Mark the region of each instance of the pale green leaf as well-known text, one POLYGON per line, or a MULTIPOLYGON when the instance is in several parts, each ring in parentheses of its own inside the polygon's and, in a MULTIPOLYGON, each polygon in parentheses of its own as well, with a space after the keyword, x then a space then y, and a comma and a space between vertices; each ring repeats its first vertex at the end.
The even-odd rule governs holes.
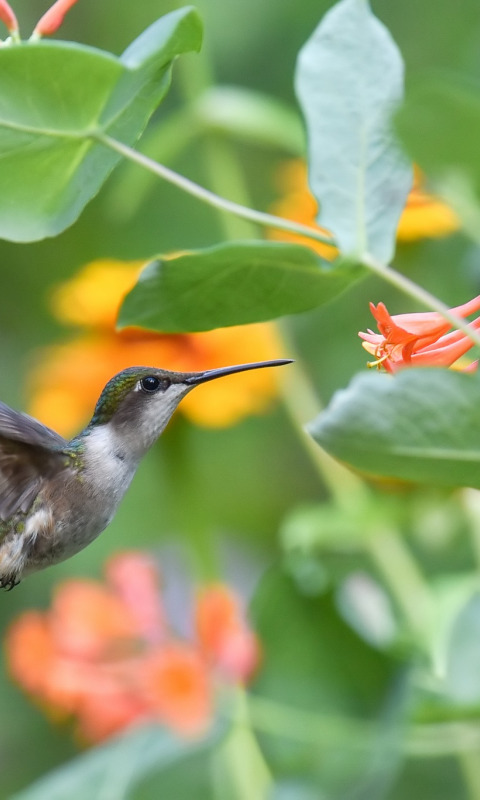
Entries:
POLYGON ((334 234, 342 252, 360 254, 367 250, 381 261, 388 262, 394 253, 397 225, 412 182, 411 169, 395 141, 390 125, 391 115, 402 99, 403 89, 403 62, 397 47, 387 29, 372 13, 367 0, 342 0, 327 13, 314 33, 300 52, 296 72, 296 89, 306 121, 309 144, 309 178, 311 187, 320 205, 318 222, 334 234))
POLYGON ((348 388, 335 394, 329 406, 309 427, 311 435, 324 449, 341 461, 368 475, 450 486, 469 486, 480 488, 480 376, 441 369, 405 369, 393 376, 385 374, 368 372, 356 376, 348 388))

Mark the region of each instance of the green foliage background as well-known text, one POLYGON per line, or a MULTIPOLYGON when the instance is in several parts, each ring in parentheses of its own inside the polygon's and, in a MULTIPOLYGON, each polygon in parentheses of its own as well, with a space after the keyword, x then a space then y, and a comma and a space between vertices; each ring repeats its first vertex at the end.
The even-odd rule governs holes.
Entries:
MULTIPOLYGON (((106 557, 124 547, 158 548, 173 537, 186 549, 192 547, 201 522, 225 548, 240 548, 247 558, 273 569, 253 608, 274 663, 283 668, 283 678, 265 673, 255 691, 276 697, 276 681, 292 685, 291 702, 325 711, 325 697, 328 713, 372 714, 380 700, 370 684, 387 685, 396 671, 389 657, 370 649, 340 621, 332 593, 339 580, 353 569, 373 567, 368 545, 360 541, 363 518, 370 527, 374 516, 370 507, 360 514, 353 500, 349 515, 333 524, 325 504, 323 526, 327 533, 316 554, 288 547, 288 523, 295 539, 312 524, 303 507, 328 498, 282 407, 278 406, 269 414, 223 431, 203 431, 178 418, 145 461, 114 522, 98 541, 68 563, 28 579, 19 590, 0 597, 1 630, 24 608, 47 606, 53 584, 70 575, 99 576, 106 557), (289 568, 303 588, 310 580, 324 591, 302 594, 292 587, 292 579, 274 572, 286 557, 289 568), (321 689, 316 706, 305 687, 317 681, 321 689), (290 623, 277 629, 281 604, 290 623), (316 643, 313 651, 301 649, 302 637, 316 643), (343 670, 332 655, 337 642, 343 670)), ((247 223, 218 214, 163 182, 141 179, 141 202, 132 202, 132 167, 123 164, 73 226, 56 238, 23 245, 0 242, 0 367, 2 400, 19 409, 26 404, 29 369, 38 357, 38 347, 66 336, 48 313, 49 290, 88 261, 102 256, 137 259, 164 252, 214 246, 232 232, 239 237, 252 233, 247 223)), ((172 90, 151 124, 151 134, 171 114, 199 95, 207 83, 245 87, 270 94, 298 112, 293 90, 293 75, 297 53, 331 4, 322 0, 201 1, 196 4, 205 24, 205 43, 201 56, 185 55, 175 66, 172 90)), ((343 743, 356 733, 340 731, 337 741, 331 728, 323 736, 321 753, 285 752, 267 732, 263 744, 280 777, 277 798, 317 798, 316 769, 324 772, 326 797, 462 799, 480 797, 465 779, 472 750, 458 759, 448 751, 400 762, 394 749, 383 751, 388 774, 383 785, 370 779, 364 752, 340 758, 343 743)), ((407 87, 425 74, 461 71, 474 81, 479 79, 480 8, 476 0, 391 3, 379 0, 372 7, 391 32, 405 58, 407 87)), ((384 300, 392 312, 411 309, 405 299, 377 279, 367 278, 326 307, 281 322, 296 346, 324 403, 357 372, 363 371, 366 358, 356 334, 370 325, 368 301, 384 300)), ((179 118, 173 142, 166 136, 158 157, 198 182, 240 202, 236 168, 245 176, 254 207, 267 209, 277 196, 276 171, 285 159, 297 154, 294 144, 274 147, 179 118), (233 150, 236 167, 211 168, 223 158, 224 145, 233 150)), ((0 673, 0 798, 7 798, 77 752, 74 743, 0 673)), ((459 500, 433 491, 410 495, 408 504, 380 493, 375 503, 403 525, 410 545, 433 584, 463 572, 469 580, 473 549, 465 535, 468 520, 459 500), (435 507, 443 511, 435 520, 435 507)), ((400 247, 394 265, 453 307, 480 292, 478 246, 459 235, 400 247)), ((65 21, 61 36, 118 53, 157 17, 176 8, 175 3, 141 0, 133 6, 126 0, 81 0, 65 21)), ((182 771, 183 789, 171 764, 161 783, 145 781, 132 797, 157 797, 160 785, 168 798, 169 774, 179 797, 210 798, 203 760, 194 751, 182 771)), ((46 9, 43 3, 26 0, 16 10, 26 31, 46 9)), ((428 697, 417 706, 417 717, 433 720, 442 713, 428 697)), ((459 621, 457 647, 474 636, 469 617, 459 621)), ((455 717, 456 691, 444 717, 455 717)), ((480 703, 479 678, 469 697, 480 703)), ((399 698, 402 693, 402 678, 397 676, 399 698)))

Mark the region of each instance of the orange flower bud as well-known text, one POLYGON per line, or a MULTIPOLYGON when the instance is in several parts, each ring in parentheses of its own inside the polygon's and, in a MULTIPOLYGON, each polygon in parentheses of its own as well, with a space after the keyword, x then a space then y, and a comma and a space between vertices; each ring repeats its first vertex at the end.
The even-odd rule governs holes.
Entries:
POLYGON ((17 19, 7 0, 0 0, 0 19, 5 25, 8 31, 13 34, 18 32, 18 24, 17 19))
POLYGON ((34 38, 51 35, 61 26, 65 15, 68 11, 78 0, 57 0, 45 14, 41 17, 34 30, 33 34, 34 38))

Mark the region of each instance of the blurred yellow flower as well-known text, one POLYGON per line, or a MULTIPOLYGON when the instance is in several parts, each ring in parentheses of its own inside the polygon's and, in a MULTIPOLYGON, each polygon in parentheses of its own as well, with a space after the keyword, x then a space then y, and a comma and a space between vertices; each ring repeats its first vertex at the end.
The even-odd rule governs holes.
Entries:
MULTIPOLYGON (((445 203, 424 191, 422 187, 423 180, 420 170, 414 167, 414 182, 398 225, 397 238, 398 242, 411 242, 422 238, 447 236, 459 228, 459 221, 456 215, 445 203)), ((315 223, 318 206, 308 187, 306 163, 301 160, 294 160, 284 164, 279 176, 279 186, 283 197, 274 204, 272 211, 279 216, 314 227, 329 236, 329 232, 315 223)), ((277 230, 272 230, 269 238, 293 241, 306 245, 320 254, 323 258, 332 259, 339 253, 335 248, 309 239, 294 233, 277 230)))
MULTIPOLYGON (((196 371, 244 362, 266 360, 278 357, 280 347, 272 324, 258 324, 192 334, 158 334, 136 328, 115 331, 115 322, 119 307, 125 295, 134 285, 145 262, 121 262, 107 259, 93 262, 80 271, 78 275, 58 288, 52 295, 53 314, 62 322, 82 327, 84 331, 69 343, 50 347, 41 353, 30 377, 30 413, 68 437, 88 421, 101 390, 112 375, 129 366, 139 365, 156 366, 182 371, 196 371)), ((203 385, 183 400, 179 409, 198 425, 221 427, 233 424, 246 415, 263 411, 275 394, 276 380, 272 370, 254 370, 203 385)))
POLYGON ((458 218, 452 209, 441 200, 425 192, 422 185, 423 183, 422 172, 414 166, 414 182, 408 198, 407 203, 400 219, 397 231, 397 238, 399 242, 411 242, 423 238, 431 238, 444 237, 458 230, 460 224, 458 218))

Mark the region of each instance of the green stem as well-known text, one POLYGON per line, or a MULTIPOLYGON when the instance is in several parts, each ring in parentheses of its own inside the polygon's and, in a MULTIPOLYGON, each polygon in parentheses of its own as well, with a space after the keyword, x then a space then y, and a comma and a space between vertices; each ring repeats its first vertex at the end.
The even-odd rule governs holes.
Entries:
MULTIPOLYGON (((176 186, 211 206, 263 226, 275 228, 297 234, 328 245, 335 246, 335 240, 331 237, 324 235, 314 228, 247 207, 222 197, 181 175, 121 142, 103 133, 97 131, 90 134, 93 139, 176 186)), ((377 261, 372 255, 365 253, 360 260, 364 266, 425 306, 442 315, 455 328, 459 329, 469 337, 473 343, 480 347, 480 334, 473 330, 466 321, 455 314, 435 296, 392 268, 377 261)))
POLYGON ((223 772, 226 771, 231 785, 235 787, 234 792, 235 800, 264 800, 270 793, 273 782, 271 773, 259 746, 251 724, 249 704, 244 690, 238 686, 234 697, 233 710, 232 729, 219 752, 221 760, 217 767, 218 778, 217 783, 222 785, 222 791, 217 792, 219 799, 225 797, 225 782, 223 772))
POLYGON ((433 613, 433 602, 428 585, 414 557, 410 552, 403 539, 396 531, 386 528, 374 532, 365 539, 365 548, 381 575, 402 612, 413 634, 423 641, 427 634, 433 613))
POLYGON ((477 572, 480 572, 480 492, 472 488, 465 488, 461 495, 464 507, 469 523, 469 530, 471 541, 471 545, 476 564, 477 572))
MULTIPOLYGON (((212 134, 202 142, 202 152, 208 172, 209 182, 217 195, 229 195, 237 198, 245 206, 248 201, 245 191, 245 187, 242 174, 238 167, 237 161, 232 155, 230 146, 221 135, 212 134)), ((230 241, 255 237, 255 230, 251 222, 237 216, 223 213, 219 210, 219 218, 224 230, 225 238, 230 241)))
MULTIPOLYGON (((301 359, 297 357, 294 364, 289 367, 290 373, 287 380, 280 380, 280 388, 284 405, 297 434, 317 473, 330 492, 339 507, 350 510, 354 502, 358 507, 365 501, 368 490, 363 481, 332 457, 318 444, 314 440, 305 428, 305 424, 315 418, 322 410, 319 400, 306 372, 301 364, 301 359)), ((292 343, 288 342, 287 352, 294 352, 292 343)))
POLYGON ((466 751, 458 754, 458 759, 468 794, 469 800, 480 800, 480 761, 478 749, 475 751, 466 751))
MULTIPOLYGON (((372 751, 379 734, 378 723, 351 717, 321 713, 287 705, 259 695, 249 694, 247 698, 250 720, 255 729, 269 735, 304 744, 317 745, 320 753, 325 746, 337 746, 344 751, 372 751)), ((470 789, 478 789, 480 761, 478 755, 480 744, 480 725, 474 720, 463 722, 416 723, 405 726, 402 749, 405 755, 415 758, 438 758, 442 756, 458 756, 468 775, 466 782, 470 789)), ((470 800, 478 800, 479 795, 471 791, 470 800)))
POLYGON ((101 144, 115 151, 124 157, 136 163, 211 206, 266 227, 272 227, 305 236, 327 245, 335 246, 333 238, 320 233, 313 228, 263 212, 258 211, 226 199, 208 190, 196 183, 113 138, 100 132, 93 132, 90 136, 101 144))

